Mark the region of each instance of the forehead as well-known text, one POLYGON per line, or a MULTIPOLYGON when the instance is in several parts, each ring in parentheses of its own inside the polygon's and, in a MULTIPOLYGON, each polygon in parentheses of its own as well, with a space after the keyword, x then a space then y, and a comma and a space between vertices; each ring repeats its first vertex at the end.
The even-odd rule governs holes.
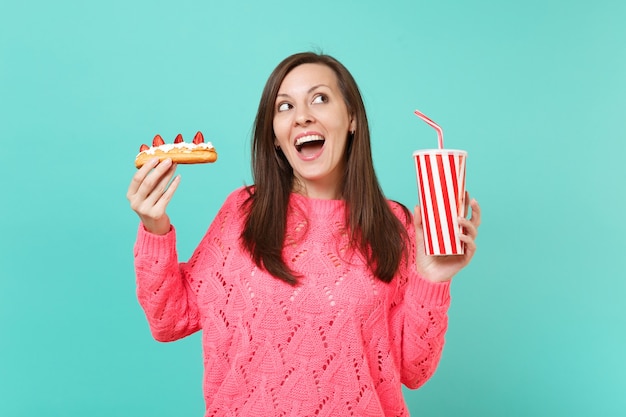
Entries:
POLYGON ((288 73, 283 80, 279 89, 279 94, 292 92, 305 91, 312 87, 320 85, 324 85, 332 89, 337 89, 337 77, 334 71, 324 64, 310 63, 298 65, 288 73))

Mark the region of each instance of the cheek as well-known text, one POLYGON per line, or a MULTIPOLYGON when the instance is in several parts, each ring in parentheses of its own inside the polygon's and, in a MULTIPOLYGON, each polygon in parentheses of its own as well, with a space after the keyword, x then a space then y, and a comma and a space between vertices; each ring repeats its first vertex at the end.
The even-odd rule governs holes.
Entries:
POLYGON ((275 118, 273 122, 273 127, 274 135, 277 139, 278 140, 283 140, 286 135, 288 135, 288 133, 285 128, 285 124, 284 121, 278 118, 275 118))

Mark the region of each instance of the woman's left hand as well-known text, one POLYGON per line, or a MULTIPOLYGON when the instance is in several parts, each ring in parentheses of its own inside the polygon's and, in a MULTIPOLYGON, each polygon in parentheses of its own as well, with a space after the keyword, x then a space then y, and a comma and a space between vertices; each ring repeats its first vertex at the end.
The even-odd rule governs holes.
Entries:
POLYGON ((476 250, 476 244, 475 242, 481 220, 480 206, 475 199, 469 200, 469 193, 466 193, 466 200, 471 208, 471 215, 470 219, 459 217, 459 224, 462 228, 463 232, 460 236, 460 240, 465 246, 464 254, 460 255, 438 256, 429 256, 425 254, 424 239, 424 234, 420 210, 417 205, 415 209, 414 222, 416 233, 416 262, 418 273, 428 280, 435 282, 443 282, 451 280, 453 276, 463 268, 469 264, 476 250))

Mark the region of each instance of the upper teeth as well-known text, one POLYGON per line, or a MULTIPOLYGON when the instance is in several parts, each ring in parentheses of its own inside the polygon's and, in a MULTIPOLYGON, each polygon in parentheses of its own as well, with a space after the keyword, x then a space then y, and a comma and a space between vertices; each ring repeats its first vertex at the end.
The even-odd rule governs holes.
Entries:
POLYGON ((313 141, 324 140, 323 136, 317 135, 307 135, 309 136, 305 136, 298 138, 295 144, 297 146, 299 146, 305 143, 313 141))

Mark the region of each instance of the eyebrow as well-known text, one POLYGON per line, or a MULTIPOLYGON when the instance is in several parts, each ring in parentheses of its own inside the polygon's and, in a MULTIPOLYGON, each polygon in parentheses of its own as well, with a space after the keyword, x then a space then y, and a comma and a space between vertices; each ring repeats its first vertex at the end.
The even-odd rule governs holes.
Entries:
MULTIPOLYGON (((325 87, 330 89, 330 87, 328 85, 324 84, 317 84, 313 86, 307 91, 307 94, 309 94, 315 90, 320 87, 325 87)), ((289 94, 284 93, 281 93, 277 94, 277 97, 290 97, 289 94)))

